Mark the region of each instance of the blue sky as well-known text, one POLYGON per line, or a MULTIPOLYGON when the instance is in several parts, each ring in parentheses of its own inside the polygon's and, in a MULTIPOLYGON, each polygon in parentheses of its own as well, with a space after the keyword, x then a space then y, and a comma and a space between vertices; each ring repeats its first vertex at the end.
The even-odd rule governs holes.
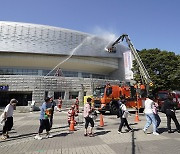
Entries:
POLYGON ((92 34, 102 35, 106 34, 109 38, 111 34, 115 34, 118 38, 122 33, 127 33, 130 37, 135 47, 140 50, 145 48, 147 49, 154 48, 158 48, 164 50, 175 52, 176 54, 180 54, 180 1, 178 0, 0 0, 0 20, 5 21, 25 22, 30 23, 41 24, 65 28, 76 30, 92 34))

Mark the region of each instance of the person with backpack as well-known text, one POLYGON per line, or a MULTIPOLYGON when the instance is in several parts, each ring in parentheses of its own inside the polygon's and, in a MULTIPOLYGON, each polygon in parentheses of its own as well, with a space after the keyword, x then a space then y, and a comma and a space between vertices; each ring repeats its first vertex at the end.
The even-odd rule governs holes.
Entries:
POLYGON ((130 114, 127 109, 125 104, 125 100, 123 99, 118 102, 119 104, 119 110, 117 115, 118 119, 119 117, 121 121, 119 126, 118 133, 118 134, 122 134, 122 127, 125 126, 128 128, 128 131, 133 131, 133 130, 129 125, 127 119, 128 115, 130 114))
POLYGON ((169 96, 168 97, 164 102, 163 106, 161 107, 161 111, 166 114, 167 120, 167 125, 168 133, 173 133, 171 129, 171 119, 173 120, 176 126, 177 132, 180 133, 180 126, 178 121, 176 117, 175 110, 176 103, 173 102, 173 97, 169 96))

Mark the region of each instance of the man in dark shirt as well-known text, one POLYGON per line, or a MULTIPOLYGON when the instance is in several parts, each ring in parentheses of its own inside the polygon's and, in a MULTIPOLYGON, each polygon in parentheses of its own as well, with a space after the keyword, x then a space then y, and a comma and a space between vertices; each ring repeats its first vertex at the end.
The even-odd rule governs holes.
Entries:
POLYGON ((178 134, 179 132, 180 134, 180 126, 178 121, 176 117, 174 108, 176 104, 174 103, 171 96, 169 96, 164 102, 164 109, 167 119, 167 123, 168 133, 172 133, 171 128, 171 119, 173 120, 176 126, 178 134))
POLYGON ((56 102, 54 101, 53 96, 50 96, 51 105, 52 111, 50 118, 50 128, 52 128, 53 122, 53 121, 54 107, 56 106, 56 102))

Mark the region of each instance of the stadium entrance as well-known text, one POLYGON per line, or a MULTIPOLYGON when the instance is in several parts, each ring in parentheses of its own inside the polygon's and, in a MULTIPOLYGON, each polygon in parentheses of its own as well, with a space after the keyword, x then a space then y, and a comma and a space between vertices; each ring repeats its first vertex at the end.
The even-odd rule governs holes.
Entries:
POLYGON ((27 92, 7 91, 0 91, 0 107, 4 107, 5 106, 9 103, 12 98, 14 98, 18 100, 18 102, 17 106, 26 106, 28 105, 28 101, 32 101, 32 92, 29 92, 25 91, 27 92))

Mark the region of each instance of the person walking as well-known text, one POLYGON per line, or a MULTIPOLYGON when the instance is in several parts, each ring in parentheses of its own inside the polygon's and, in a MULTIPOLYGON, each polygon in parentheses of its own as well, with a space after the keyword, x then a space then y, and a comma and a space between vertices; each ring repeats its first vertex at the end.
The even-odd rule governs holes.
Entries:
POLYGON ((157 122, 155 118, 155 116, 153 112, 153 107, 154 103, 152 99, 152 95, 148 95, 146 98, 145 103, 144 114, 145 112, 146 120, 147 120, 145 125, 143 129, 143 131, 145 134, 148 128, 149 128, 152 123, 153 125, 153 135, 159 135, 159 133, 157 133, 157 122))
POLYGON ((16 104, 19 102, 17 100, 13 98, 14 99, 11 99, 9 104, 5 107, 2 117, 3 117, 3 121, 5 121, 5 123, 3 127, 2 135, 1 139, 4 140, 8 138, 9 138, 9 136, 8 132, 12 129, 13 125, 13 113, 16 108, 16 104))
POLYGON ((84 113, 83 113, 85 120, 85 131, 84 136, 88 136, 89 135, 91 137, 95 136, 94 135, 93 131, 94 123, 93 119, 91 115, 91 114, 93 110, 92 105, 91 107, 91 103, 92 99, 89 97, 88 96, 86 104, 84 106, 84 113), (90 130, 89 134, 87 131, 89 123, 91 124, 90 130))
POLYGON ((158 103, 154 102, 153 107, 153 112, 157 123, 156 127, 158 132, 158 128, 161 122, 161 119, 158 113, 158 103))
POLYGON ((49 138, 54 137, 48 132, 50 131, 50 127, 49 118, 51 115, 51 109, 52 111, 51 105, 51 101, 49 97, 46 97, 45 100, 46 101, 42 104, 40 114, 40 125, 38 133, 35 137, 35 139, 41 140, 43 138, 40 136, 44 129, 46 129, 46 138, 49 138))
POLYGON ((177 103, 173 102, 173 97, 169 96, 164 102, 163 109, 166 115, 167 119, 167 125, 168 133, 173 133, 171 129, 171 119, 173 120, 176 126, 177 132, 180 133, 180 126, 178 120, 177 120, 174 108, 175 108, 176 104, 177 103))
POLYGON ((127 119, 128 115, 130 114, 127 109, 125 104, 125 100, 123 99, 117 103, 119 103, 119 109, 117 117, 120 118, 121 121, 119 126, 118 133, 119 134, 123 133, 122 132, 122 127, 125 126, 128 128, 128 131, 132 131, 133 130, 129 125, 127 119))
POLYGON ((53 96, 50 96, 50 99, 52 111, 50 118, 50 128, 52 128, 53 122, 54 109, 56 105, 56 101, 55 103, 54 98, 53 96))

